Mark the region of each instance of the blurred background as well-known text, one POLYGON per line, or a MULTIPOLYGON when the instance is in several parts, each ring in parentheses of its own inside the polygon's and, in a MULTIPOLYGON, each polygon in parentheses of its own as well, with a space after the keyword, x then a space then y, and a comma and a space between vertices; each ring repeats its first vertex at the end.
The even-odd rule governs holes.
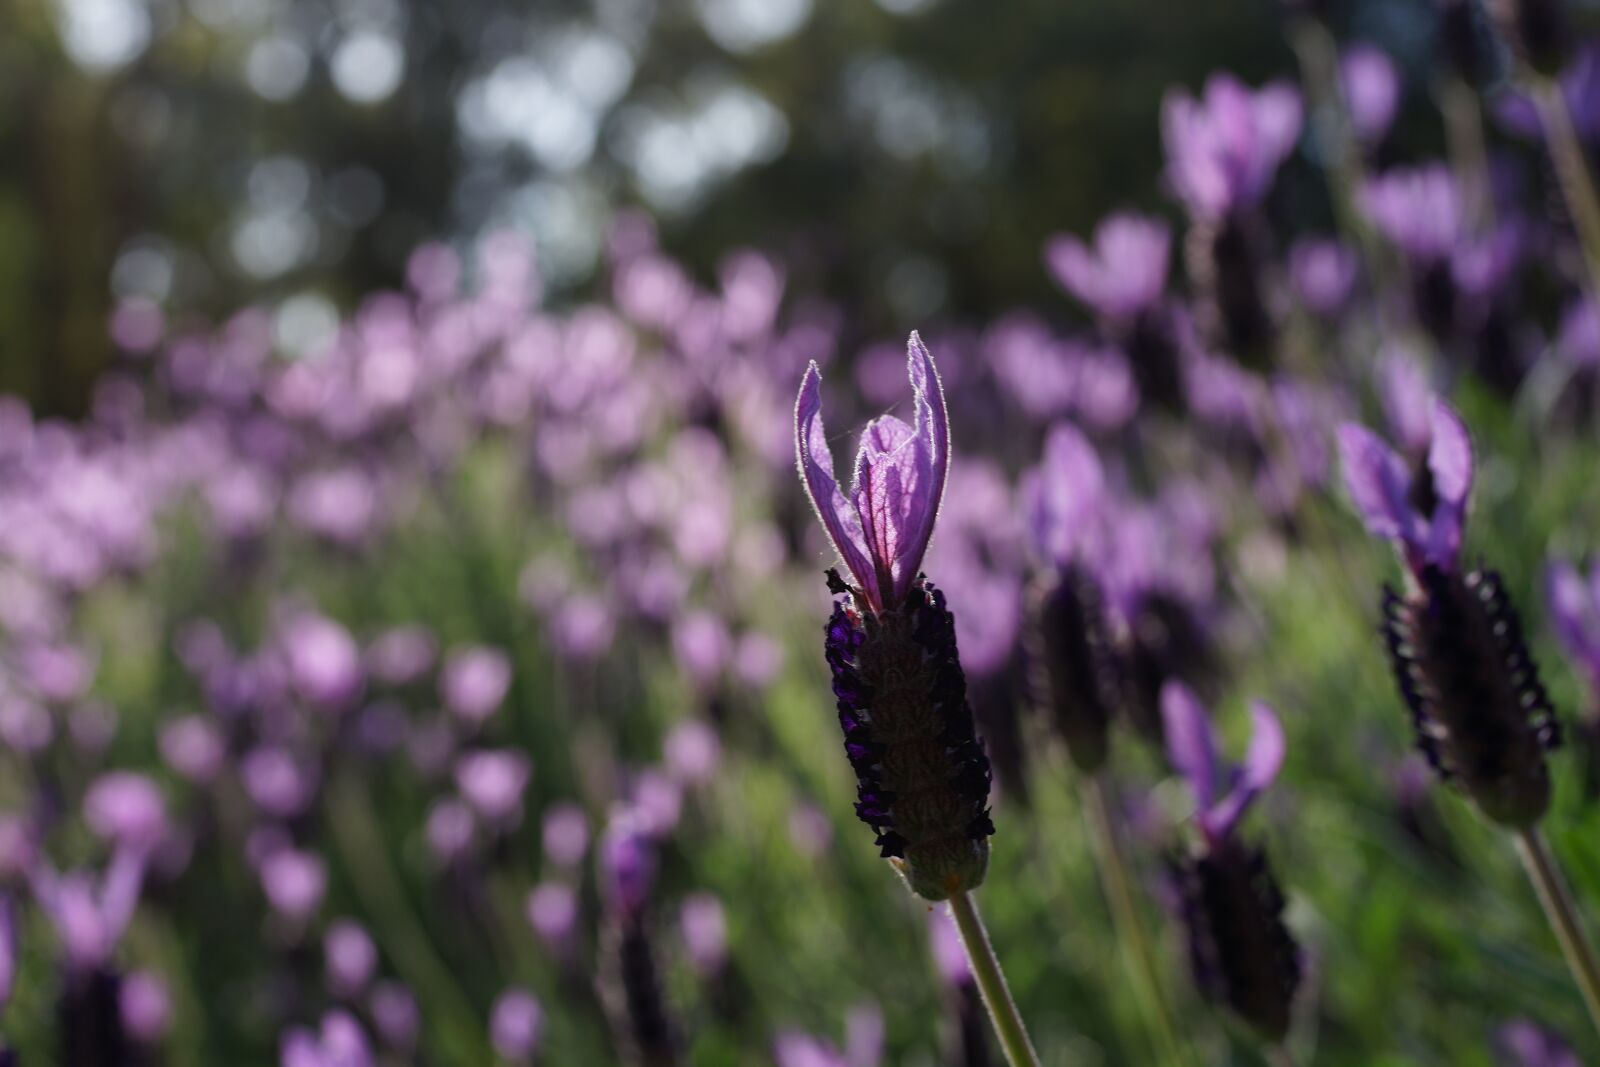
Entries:
POLYGON ((1394 443, 1411 508, 1438 503, 1429 457, 1434 394, 1461 408, 1479 458, 1465 556, 1497 569, 1566 731, 1546 830, 1585 910, 1600 905, 1600 574, 1576 571, 1599 550, 1600 233, 1585 233, 1581 175, 1600 157, 1600 65, 1593 3, 854 0, 0 0, 0 1064, 140 1064, 984 1067, 1001 1062, 944 911, 908 895, 858 820, 822 645, 833 554, 794 473, 794 394, 810 360, 822 366, 825 434, 843 473, 867 418, 911 414, 905 336, 922 331, 949 392, 955 459, 927 570, 953 608, 968 692, 994 773, 992 869, 977 897, 1046 1063, 1531 1067, 1600 1062, 1600 1047, 1506 836, 1428 768, 1377 632, 1396 554, 1368 535, 1339 482, 1335 428, 1355 419, 1394 443), (1289 1032, 1280 1047, 1210 968, 1218 934, 1197 917, 1195 799, 1167 755, 1162 694, 1180 682, 1214 711, 1221 752, 1244 755, 1256 698, 1276 707, 1288 740, 1283 772, 1238 830, 1259 862, 1240 906, 1264 909, 1289 1032), (1491 14, 1563 8, 1572 31, 1524 40, 1491 14), (1563 168, 1529 87, 1560 95, 1572 132, 1563 168), (1064 653, 1044 620, 1062 595, 1082 620, 1064 653), (1071 660, 1089 680, 1060 692, 1047 668, 1071 660))
MULTIPOLYGON (((925 0, 833 4, 824 0, 469 4, 368 0, 292 3, 269 0, 10 0, 0 61, 0 385, 52 413, 82 414, 92 379, 111 356, 104 326, 114 297, 150 296, 175 317, 216 317, 251 303, 313 330, 374 289, 396 285, 413 246, 507 226, 532 235, 553 298, 570 300, 594 287, 606 223, 621 206, 642 206, 659 218, 664 246, 703 278, 730 247, 754 246, 782 255, 797 288, 843 303, 853 333, 895 333, 942 315, 976 316, 1050 296, 1038 255, 1041 231, 1082 227, 1111 206, 1161 207, 1157 104, 1169 83, 1193 84, 1219 66, 1255 82, 1290 65, 1276 5, 1266 0, 1173 9, 1154 0, 1106 5, 1027 3, 998 21, 983 4, 925 0)), ((1351 31, 1381 40, 1414 70, 1430 50, 1431 5, 1421 1, 1348 5, 1351 31)))

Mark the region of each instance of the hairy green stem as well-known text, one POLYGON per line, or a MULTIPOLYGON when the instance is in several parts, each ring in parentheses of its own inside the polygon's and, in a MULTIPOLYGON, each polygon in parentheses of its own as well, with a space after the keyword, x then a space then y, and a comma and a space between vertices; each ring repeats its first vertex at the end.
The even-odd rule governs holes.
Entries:
POLYGON ((977 984, 1008 1063, 1013 1067, 1040 1067, 1040 1062, 1015 1004, 977 908, 967 892, 959 892, 949 897, 949 906, 955 920, 977 984))
POLYGON ((1591 944, 1583 928, 1575 903, 1557 862, 1537 826, 1515 832, 1518 851, 1574 978, 1582 994, 1592 1022, 1600 1031, 1600 967, 1591 944))
POLYGON ((1134 894, 1102 777, 1098 774, 1085 778, 1082 791, 1085 810, 1095 844, 1102 886, 1110 908, 1115 932, 1133 981, 1142 1012, 1155 1031, 1165 1063, 1185 1066, 1193 1062, 1178 1033, 1134 894))
POLYGON ((1563 94, 1558 84, 1545 78, 1533 84, 1532 90, 1559 186, 1578 235, 1589 274, 1592 295, 1600 294, 1600 204, 1586 158, 1563 94))

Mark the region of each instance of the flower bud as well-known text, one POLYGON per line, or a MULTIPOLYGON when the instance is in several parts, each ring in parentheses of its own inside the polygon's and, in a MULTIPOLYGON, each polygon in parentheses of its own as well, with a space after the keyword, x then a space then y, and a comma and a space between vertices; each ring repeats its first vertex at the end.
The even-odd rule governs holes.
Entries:
POLYGON ((830 589, 843 594, 826 629, 826 658, 832 669, 846 752, 858 778, 857 816, 875 830, 882 855, 895 861, 913 891, 932 901, 974 888, 983 882, 989 854, 987 838, 995 831, 986 806, 991 780, 989 762, 975 733, 955 641, 954 621, 941 591, 919 578, 901 605, 875 614, 862 610, 853 591, 830 570, 830 589))
POLYGON ((1523 638, 1519 620, 1496 571, 1478 570, 1462 574, 1429 564, 1417 574, 1417 590, 1404 598, 1386 587, 1383 628, 1398 686, 1412 713, 1420 749, 1440 775, 1456 782, 1491 820, 1513 827, 1530 827, 1545 814, 1551 795, 1545 752, 1559 742, 1559 726, 1523 638))
POLYGON ((1031 625, 1028 630, 1031 681, 1036 702, 1050 716, 1052 724, 1064 740, 1074 765, 1089 775, 1103 767, 1108 754, 1109 726, 1118 702, 1117 664, 1107 635, 1100 593, 1092 578, 1076 567, 1040 577, 1031 590, 1029 604, 1031 625))
POLYGON ((1197 984, 1207 997, 1226 1004, 1269 1041, 1281 1041, 1289 1029, 1293 998, 1302 974, 1298 949, 1283 920, 1285 902, 1263 850, 1229 838, 1201 853, 1180 858, 1174 866, 1183 915, 1189 934, 1190 957, 1197 984))

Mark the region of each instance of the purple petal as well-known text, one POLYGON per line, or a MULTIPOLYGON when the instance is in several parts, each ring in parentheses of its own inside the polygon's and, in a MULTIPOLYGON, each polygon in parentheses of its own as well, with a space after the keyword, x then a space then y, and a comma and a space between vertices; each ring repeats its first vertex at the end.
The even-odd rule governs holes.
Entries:
POLYGON ((1575 568, 1565 560, 1555 560, 1548 565, 1545 578, 1546 602, 1558 638, 1570 656, 1577 659, 1586 659, 1590 654, 1588 627, 1590 605, 1588 588, 1575 568))
POLYGON ((1411 550, 1418 544, 1421 521, 1408 501, 1409 478, 1404 461, 1387 445, 1367 428, 1347 422, 1338 429, 1338 439, 1344 480, 1348 491, 1369 531, 1375 536, 1401 543, 1411 550))
POLYGON ((1162 688, 1161 705, 1166 743, 1170 762, 1188 781, 1195 796, 1197 812, 1205 812, 1212 807, 1216 794, 1216 760, 1214 736, 1206 711, 1190 689, 1180 682, 1168 681, 1162 688))
POLYGON ((1041 463, 1029 487, 1028 519, 1039 548, 1047 559, 1063 564, 1070 562, 1091 547, 1091 540, 1103 515, 1104 473, 1097 453, 1086 437, 1073 424, 1062 422, 1052 428, 1046 442, 1041 463))
POLYGON ((1226 835, 1243 815, 1256 797, 1274 781, 1281 768, 1285 754, 1286 742, 1280 721, 1269 706, 1258 701, 1251 704, 1253 730, 1251 740, 1235 786, 1230 795, 1208 813, 1204 823, 1209 833, 1219 837, 1226 835))
POLYGON ((1473 457, 1468 432, 1459 415, 1442 400, 1435 400, 1432 411, 1432 438, 1427 460, 1438 498, 1429 535, 1428 555, 1431 561, 1445 567, 1453 566, 1460 550, 1467 500, 1473 480, 1473 457))
POLYGON ((18 933, 14 908, 10 897, 0 897, 0 1009, 4 1008, 10 998, 17 968, 18 958, 18 933))
POLYGON ((820 371, 813 360, 805 375, 796 401, 795 422, 797 464, 808 495, 835 549, 870 601, 879 600, 879 591, 874 570, 869 562, 868 549, 859 513, 839 488, 833 474, 833 458, 827 443, 821 414, 820 371))
POLYGON ((932 359, 915 331, 908 341, 908 362, 916 421, 914 427, 890 415, 873 420, 864 432, 856 461, 856 474, 852 494, 874 571, 882 608, 892 608, 905 597, 920 568, 933 529, 948 472, 948 420, 943 393, 932 359))

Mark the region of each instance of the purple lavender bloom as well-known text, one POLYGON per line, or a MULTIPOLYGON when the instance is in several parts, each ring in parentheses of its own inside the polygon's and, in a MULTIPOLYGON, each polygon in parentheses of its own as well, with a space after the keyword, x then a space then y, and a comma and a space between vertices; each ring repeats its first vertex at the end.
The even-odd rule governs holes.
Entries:
POLYGON ((105 969, 135 911, 143 885, 146 861, 142 850, 124 847, 116 849, 102 878, 97 880, 88 871, 74 871, 61 875, 40 864, 31 871, 33 896, 59 936, 69 970, 81 976, 105 969))
POLYGON ((9 1002, 14 988, 20 953, 19 933, 15 905, 9 895, 0 895, 0 1013, 9 1002))
POLYGON ((135 971, 123 977, 120 987, 120 1013, 123 1027, 128 1036, 137 1044, 152 1045, 164 1038, 171 1025, 172 1008, 170 994, 164 979, 151 971, 135 971))
POLYGON ((1394 543, 1410 571, 1418 577, 1430 566, 1445 572, 1455 572, 1459 561, 1467 503, 1473 479, 1474 464, 1469 434, 1458 413, 1437 398, 1431 408, 1431 434, 1425 472, 1412 473, 1403 459, 1371 431, 1354 423, 1342 424, 1337 434, 1346 487, 1370 534, 1394 543), (1413 505, 1418 499, 1430 505, 1424 509, 1413 505))
POLYGON ((1378 388, 1389 428, 1401 451, 1414 465, 1424 461, 1432 439, 1432 412, 1435 397, 1424 372, 1414 355, 1402 347, 1390 345, 1384 350, 1380 364, 1378 388))
POLYGON ((910 594, 931 536, 948 471, 949 429, 944 396, 933 361, 916 332, 911 333, 908 359, 916 420, 914 427, 888 414, 867 424, 855 464, 855 481, 848 499, 833 478, 833 461, 822 424, 819 369, 814 362, 804 377, 795 408, 796 448, 802 482, 833 546, 862 591, 864 606, 877 615, 896 609, 910 594))
POLYGON ((319 1033, 303 1027, 292 1027, 283 1034, 280 1045, 280 1067, 373 1067, 375 1061, 365 1032, 352 1016, 341 1010, 324 1014, 319 1033))
POLYGON ((1301 977, 1299 951, 1283 920, 1285 902, 1262 849, 1243 842, 1235 828, 1252 803, 1275 779, 1284 759, 1285 739, 1276 715, 1264 703, 1252 703, 1253 733, 1243 766, 1232 772, 1221 765, 1216 754, 1216 740, 1205 708, 1183 684, 1169 681, 1162 691, 1162 711, 1170 760, 1188 782, 1196 801, 1195 820, 1202 834, 1198 848, 1179 858, 1176 869, 1184 917, 1190 933, 1191 964, 1199 987, 1209 997, 1227 1005, 1271 1041, 1281 1041, 1289 1027, 1293 998, 1301 977))
POLYGON ((263 890, 271 907, 280 914, 294 922, 305 921, 320 905, 326 890, 327 872, 324 862, 316 855, 290 847, 279 847, 263 857, 258 872, 263 890))
POLYGON ((378 1037, 390 1048, 401 1053, 408 1053, 413 1049, 420 1026, 420 1012, 415 998, 405 986, 397 982, 384 981, 376 984, 368 1000, 368 1013, 378 1037))
POLYGON ((363 684, 360 651, 347 629, 332 620, 314 612, 301 612, 286 621, 280 638, 291 681, 302 698, 318 709, 333 712, 347 709, 360 694, 363 684))
POLYGON ((1289 274, 1295 293, 1307 309, 1319 316, 1333 318, 1342 310, 1351 295, 1359 270, 1359 263, 1355 252, 1339 241, 1331 239, 1301 239, 1291 248, 1289 256, 1289 274))
POLYGON ((241 761, 240 774, 247 794, 262 811, 277 818, 291 818, 307 810, 315 796, 318 784, 316 771, 307 760, 282 747, 265 745, 251 750, 241 761))
POLYGON ((1495 1036, 1495 1043, 1502 1067, 1580 1067, 1581 1061, 1575 1052, 1554 1032, 1526 1019, 1516 1019, 1501 1026, 1495 1036))
POLYGON ((537 999, 525 989, 513 988, 502 993, 496 1000, 491 1011, 490 1028, 491 1041, 499 1055, 510 1061, 521 1063, 529 1062, 535 1053, 542 1028, 542 1009, 537 999))
POLYGON ((672 630, 672 643, 675 657, 690 681, 703 690, 712 688, 720 678, 732 653, 732 639, 727 627, 720 617, 708 611, 700 610, 686 613, 675 621, 672 630))
POLYGON ((1273 83, 1253 92, 1228 73, 1211 75, 1199 100, 1180 90, 1168 91, 1162 106, 1162 135, 1168 161, 1168 179, 1174 191, 1197 217, 1214 220, 1255 205, 1264 196, 1279 165, 1289 156, 1299 137, 1303 109, 1298 92, 1285 83, 1273 83))
POLYGON ((1600 693, 1600 565, 1592 568, 1588 576, 1584 576, 1567 560, 1555 559, 1547 566, 1545 580, 1546 600, 1556 634, 1568 656, 1582 668, 1594 692, 1600 693))
POLYGON ((568 950, 579 919, 579 909, 576 891, 570 886, 555 881, 537 885, 528 895, 525 911, 527 919, 534 932, 551 951, 562 953, 568 950))
POLYGON ((656 858, 654 844, 631 811, 622 811, 611 819, 600 842, 597 856, 603 894, 609 905, 624 915, 638 915, 647 904, 656 873, 656 858))
POLYGON ((348 919, 341 919, 332 923, 325 934, 323 943, 325 964, 330 990, 339 996, 349 998, 360 995, 370 983, 378 966, 377 948, 371 937, 359 923, 348 919))
POLYGON ((503 828, 513 824, 521 817, 522 797, 532 773, 531 761, 522 752, 510 749, 477 750, 464 754, 457 761, 455 775, 457 787, 468 803, 489 825, 503 828))
POLYGON ((721 970, 727 960, 728 940, 726 916, 720 900, 711 893, 702 892, 689 895, 680 908, 679 924, 687 956, 695 970, 703 977, 709 977, 721 970))
POLYGON ((448 865, 462 856, 471 845, 475 831, 475 821, 470 807, 460 799, 448 796, 434 804, 427 816, 424 835, 431 852, 440 863, 448 865))
POLYGON ((704 785, 713 778, 721 758, 721 742, 715 729, 708 723, 697 720, 686 720, 675 725, 669 732, 663 743, 663 755, 669 774, 676 783, 686 786, 704 785))
POLYGON ((1045 249, 1046 262, 1059 285, 1111 322, 1127 323, 1156 304, 1162 296, 1168 269, 1171 241, 1170 229, 1158 220, 1131 214, 1113 214, 1098 224, 1092 249, 1075 236, 1064 234, 1050 238, 1045 249))
POLYGON ((1580 370, 1592 370, 1600 365, 1600 310, 1593 300, 1585 297, 1574 301, 1563 313, 1554 346, 1561 359, 1571 367, 1580 370))
POLYGON ((1368 44, 1358 44, 1347 49, 1340 59, 1339 69, 1346 107, 1353 133, 1359 142, 1370 147, 1382 140, 1394 117, 1399 103, 1399 75, 1394 63, 1382 49, 1368 44))
POLYGON ((562 801, 547 808, 542 821, 541 842, 546 859, 561 868, 572 868, 581 862, 587 850, 589 838, 588 818, 580 804, 562 801))
POLYGON ((775 1041, 773 1053, 776 1067, 876 1067, 881 1061, 882 1019, 875 1008, 868 1007, 853 1013, 847 1022, 846 1047, 842 1051, 830 1042, 804 1033, 793 1031, 780 1034, 775 1041))
POLYGON ((1347 422, 1338 432, 1346 486, 1370 533, 1395 544, 1408 571, 1404 594, 1385 586, 1383 628, 1397 685, 1412 717, 1419 748, 1440 776, 1455 780, 1488 818, 1516 828, 1535 825, 1549 805, 1550 787, 1545 752, 1560 741, 1554 712, 1522 636, 1520 621, 1497 572, 1481 568, 1464 572, 1460 565, 1461 542, 1474 467, 1470 438, 1460 416, 1443 401, 1435 400, 1426 466, 1413 474, 1401 457, 1367 429, 1347 422))
POLYGON ((144 775, 124 771, 108 772, 98 778, 86 793, 83 805, 85 822, 96 835, 113 844, 147 851, 153 849, 165 835, 167 830, 165 803, 155 783, 144 775))
POLYGON ((1359 199, 1360 205, 1378 231, 1413 261, 1425 265, 1448 259, 1465 233, 1464 211, 1459 182, 1443 163, 1412 168, 1396 168, 1367 180, 1359 199))
POLYGON ((954 622, 943 595, 919 573, 948 473, 949 433, 944 395, 932 358, 915 332, 907 347, 916 418, 914 427, 886 414, 868 424, 862 440, 850 499, 836 485, 820 411, 820 373, 813 362, 803 381, 795 409, 796 449, 802 480, 829 536, 858 586, 849 586, 831 569, 828 588, 837 595, 825 642, 847 755, 858 778, 857 816, 877 833, 877 844, 919 895, 935 901, 977 887, 986 870, 992 824, 987 806, 991 775, 987 757, 976 735, 956 646, 954 622), (923 759, 897 759, 897 752, 923 750, 939 753, 936 767, 923 759), (915 804, 899 803, 900 796, 917 797, 915 804))
POLYGON ((365 660, 367 669, 374 679, 390 686, 403 686, 419 681, 431 668, 437 655, 437 644, 431 633, 422 626, 401 626, 389 630, 378 636, 367 649, 365 660))
POLYGON ((445 660, 440 679, 440 694, 446 708, 468 722, 479 726, 500 709, 510 688, 512 673, 509 658, 501 650, 480 646, 452 650, 445 660))

